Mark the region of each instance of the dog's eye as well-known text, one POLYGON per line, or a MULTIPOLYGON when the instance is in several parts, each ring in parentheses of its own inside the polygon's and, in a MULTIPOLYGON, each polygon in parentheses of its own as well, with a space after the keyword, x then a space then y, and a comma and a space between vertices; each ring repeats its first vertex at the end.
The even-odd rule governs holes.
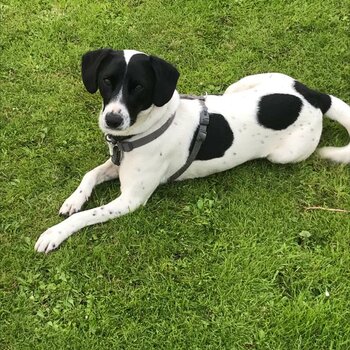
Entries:
POLYGON ((131 89, 133 93, 135 93, 139 92, 143 90, 143 86, 141 84, 137 84, 131 89))
POLYGON ((108 86, 112 86, 112 83, 110 79, 108 78, 104 78, 103 80, 106 85, 108 86))

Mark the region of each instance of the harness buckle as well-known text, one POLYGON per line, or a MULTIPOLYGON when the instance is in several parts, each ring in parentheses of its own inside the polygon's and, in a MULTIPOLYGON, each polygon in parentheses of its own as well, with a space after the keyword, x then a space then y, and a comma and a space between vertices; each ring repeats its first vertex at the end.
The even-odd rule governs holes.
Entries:
POLYGON ((199 127, 197 138, 197 141, 204 142, 205 139, 207 135, 206 128, 206 124, 201 124, 199 127))
POLYGON ((111 158, 111 159, 114 164, 119 166, 121 162, 122 154, 122 152, 118 145, 117 144, 113 146, 113 152, 111 158))
POLYGON ((205 126, 209 125, 210 118, 208 113, 206 113, 203 115, 202 116, 200 123, 201 125, 205 125, 205 126))
POLYGON ((105 140, 109 143, 113 144, 114 146, 116 143, 116 142, 110 134, 106 134, 105 136, 105 140))

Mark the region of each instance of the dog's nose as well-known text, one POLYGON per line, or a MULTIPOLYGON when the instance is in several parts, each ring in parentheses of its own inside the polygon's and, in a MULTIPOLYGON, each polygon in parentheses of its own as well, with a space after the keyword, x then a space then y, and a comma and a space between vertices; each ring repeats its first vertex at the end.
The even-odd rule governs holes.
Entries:
POLYGON ((116 128, 120 126, 122 124, 123 120, 122 116, 120 114, 112 113, 114 112, 110 112, 106 114, 105 119, 107 126, 111 128, 116 128))

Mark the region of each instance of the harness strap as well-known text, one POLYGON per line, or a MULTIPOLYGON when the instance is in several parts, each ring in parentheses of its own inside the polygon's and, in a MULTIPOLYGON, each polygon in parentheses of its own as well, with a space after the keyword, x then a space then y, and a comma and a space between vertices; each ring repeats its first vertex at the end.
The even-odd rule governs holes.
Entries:
POLYGON ((186 171, 191 164, 195 159, 200 149, 202 144, 206 138, 207 134, 207 127, 209 124, 209 115, 208 110, 204 102, 204 99, 197 99, 201 102, 202 110, 200 116, 199 128, 198 128, 194 145, 187 160, 185 164, 168 179, 168 182, 173 181, 186 171))

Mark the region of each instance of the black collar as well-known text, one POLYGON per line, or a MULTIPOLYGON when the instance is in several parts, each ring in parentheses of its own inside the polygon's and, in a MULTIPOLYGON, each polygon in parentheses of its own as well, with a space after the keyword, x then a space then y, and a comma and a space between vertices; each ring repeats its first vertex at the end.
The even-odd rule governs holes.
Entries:
POLYGON ((113 153, 111 158, 113 163, 117 165, 120 165, 122 158, 124 152, 129 152, 136 148, 143 146, 154 140, 166 131, 171 124, 175 117, 175 113, 173 113, 171 117, 159 128, 147 135, 138 139, 131 141, 125 141, 136 135, 130 136, 116 136, 108 134, 105 135, 106 141, 113 145, 113 153))

